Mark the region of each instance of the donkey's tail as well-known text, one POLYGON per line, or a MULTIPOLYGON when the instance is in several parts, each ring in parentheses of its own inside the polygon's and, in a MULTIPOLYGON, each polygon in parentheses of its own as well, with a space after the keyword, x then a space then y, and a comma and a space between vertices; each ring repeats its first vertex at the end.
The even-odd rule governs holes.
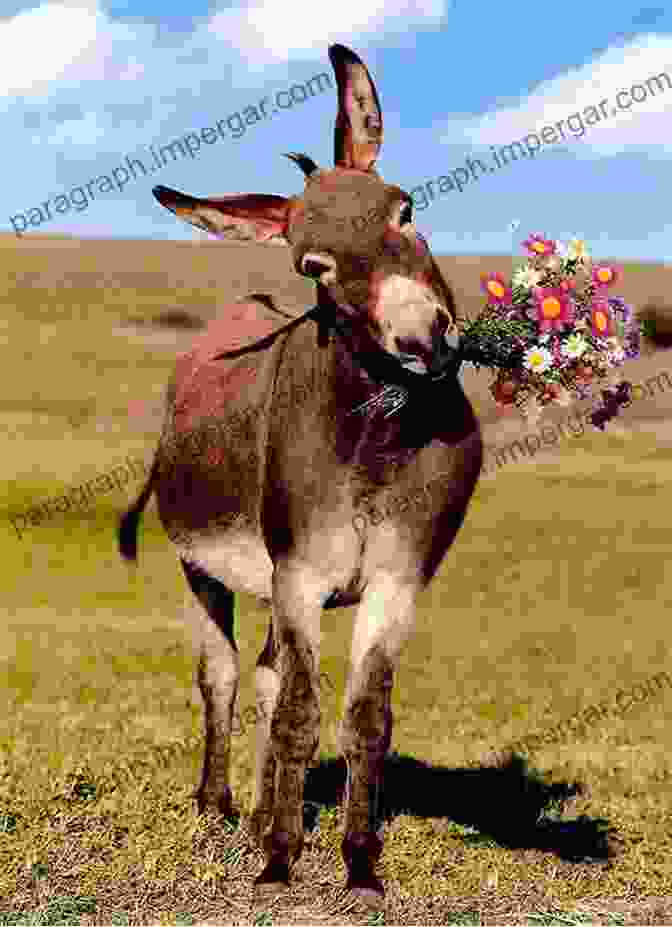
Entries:
POLYGON ((137 561, 137 536, 140 519, 147 503, 154 490, 153 485, 157 469, 157 460, 155 459, 146 483, 136 501, 123 515, 120 519, 118 530, 118 548, 122 557, 129 561, 137 561))

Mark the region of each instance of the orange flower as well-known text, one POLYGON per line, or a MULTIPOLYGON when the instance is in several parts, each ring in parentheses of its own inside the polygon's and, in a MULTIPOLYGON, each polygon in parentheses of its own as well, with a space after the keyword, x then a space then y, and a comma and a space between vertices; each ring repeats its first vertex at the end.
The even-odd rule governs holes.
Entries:
POLYGON ((598 299, 593 302, 591 309, 592 321, 592 333, 594 337, 608 337, 614 335, 616 331, 615 321, 611 310, 606 299, 598 299))
POLYGON ((551 255, 556 252, 556 245, 554 241, 546 239, 542 236, 537 234, 532 234, 529 238, 524 241, 523 245, 530 254, 538 257, 551 255))
POLYGON ((598 287, 608 287, 616 283, 620 276, 620 269, 613 265, 603 263, 594 265, 592 272, 592 282, 598 287))
POLYGON ((512 295, 511 290, 502 274, 498 272, 494 272, 481 275, 481 287, 486 294, 489 303, 502 303, 507 304, 511 302, 512 295))
POLYGON ((536 302, 537 318, 541 332, 552 330, 561 329, 574 321, 574 310, 566 292, 557 287, 537 287, 532 290, 536 302))

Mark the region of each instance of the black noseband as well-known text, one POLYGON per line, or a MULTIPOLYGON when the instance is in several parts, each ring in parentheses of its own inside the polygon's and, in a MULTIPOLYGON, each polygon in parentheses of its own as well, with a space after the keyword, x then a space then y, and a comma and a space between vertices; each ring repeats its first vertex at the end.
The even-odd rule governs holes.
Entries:
MULTIPOLYGON (((373 380, 382 384, 399 386, 414 391, 423 386, 428 386, 458 375, 462 360, 460 345, 455 348, 449 345, 441 335, 436 335, 434 341, 434 357, 428 373, 417 373, 404 367, 402 360, 383 349, 364 351, 351 351, 351 355, 366 371, 373 380)), ((334 330, 340 335, 347 338, 353 334, 353 326, 351 321, 343 317, 336 303, 320 303, 316 309, 316 317, 322 320, 325 326, 334 330)))

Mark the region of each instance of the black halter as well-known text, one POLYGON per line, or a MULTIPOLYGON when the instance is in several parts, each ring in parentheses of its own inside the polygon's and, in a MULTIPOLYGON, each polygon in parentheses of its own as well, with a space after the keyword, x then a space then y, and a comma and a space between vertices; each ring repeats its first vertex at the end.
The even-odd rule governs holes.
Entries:
MULTIPOLYGON (((420 374, 406 369, 398 358, 383 349, 356 351, 349 348, 352 358, 363 368, 373 381, 394 390, 405 401, 411 393, 423 392, 427 389, 457 378, 462 359, 459 346, 454 352, 454 361, 438 375, 420 374)), ((353 324, 336 302, 330 299, 323 289, 318 288, 318 303, 290 322, 253 343, 243 347, 218 353, 213 359, 234 358, 268 348, 278 337, 289 332, 309 319, 318 322, 318 344, 326 347, 332 330, 347 341, 353 334, 353 324)))

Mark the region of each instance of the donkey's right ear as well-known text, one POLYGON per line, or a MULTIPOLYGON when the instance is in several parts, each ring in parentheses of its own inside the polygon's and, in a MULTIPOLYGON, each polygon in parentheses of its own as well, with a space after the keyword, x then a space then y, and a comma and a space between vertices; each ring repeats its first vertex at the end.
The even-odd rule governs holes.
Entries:
POLYGON ((362 171, 372 171, 383 143, 383 130, 381 106, 374 82, 362 60, 350 49, 340 44, 336 44, 329 47, 329 55, 336 78, 338 90, 338 110, 335 127, 335 165, 362 171))
POLYGON ((152 191, 159 203, 185 221, 216 236, 231 240, 290 245, 286 235, 291 201, 286 197, 263 194, 242 194, 213 198, 197 198, 163 186, 155 186, 152 191))

